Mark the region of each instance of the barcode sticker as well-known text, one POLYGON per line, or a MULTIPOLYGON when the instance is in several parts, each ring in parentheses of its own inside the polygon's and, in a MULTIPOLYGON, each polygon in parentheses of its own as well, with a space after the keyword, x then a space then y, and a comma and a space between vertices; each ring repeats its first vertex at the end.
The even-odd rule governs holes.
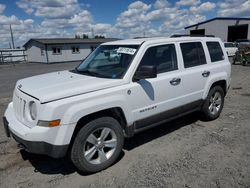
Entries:
POLYGON ((122 53, 132 55, 134 55, 136 51, 137 50, 133 48, 119 47, 117 51, 117 53, 122 53))

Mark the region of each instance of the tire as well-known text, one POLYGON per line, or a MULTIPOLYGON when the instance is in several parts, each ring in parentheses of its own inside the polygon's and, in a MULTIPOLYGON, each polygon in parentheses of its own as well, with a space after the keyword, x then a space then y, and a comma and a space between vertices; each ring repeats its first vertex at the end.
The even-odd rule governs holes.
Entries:
POLYGON ((206 120, 210 121, 218 118, 219 117, 224 105, 224 97, 225 95, 223 90, 220 86, 216 86, 212 88, 211 88, 208 94, 207 98, 204 103, 202 107, 202 112, 206 120))
POLYGON ((123 146, 124 141, 124 137, 122 128, 117 120, 111 117, 102 117, 94 120, 88 123, 81 128, 78 133, 73 143, 70 155, 71 160, 76 167, 82 172, 87 173, 92 173, 100 171, 105 169, 110 166, 116 161, 120 154, 123 146))
POLYGON ((236 63, 236 57, 234 55, 232 63, 234 66, 236 63))

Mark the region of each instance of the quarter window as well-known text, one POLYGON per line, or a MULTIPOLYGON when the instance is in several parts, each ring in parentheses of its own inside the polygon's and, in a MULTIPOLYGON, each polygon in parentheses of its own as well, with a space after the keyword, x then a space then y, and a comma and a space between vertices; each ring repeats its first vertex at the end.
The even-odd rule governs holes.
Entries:
POLYGON ((201 65, 206 64, 206 60, 204 50, 202 46, 201 42, 190 42, 188 43, 182 43, 180 44, 183 58, 184 63, 184 67, 187 68, 201 65))
POLYGON ((224 60, 224 55, 221 47, 219 43, 220 42, 208 42, 206 43, 207 45, 210 56, 211 60, 211 62, 214 62, 224 60))
POLYGON ((177 65, 177 61, 176 52, 174 44, 166 44, 168 45, 163 45, 159 46, 151 47, 146 51, 140 63, 140 66, 147 65, 155 65, 157 68, 157 73, 161 73, 170 71, 175 70, 178 68, 177 65))

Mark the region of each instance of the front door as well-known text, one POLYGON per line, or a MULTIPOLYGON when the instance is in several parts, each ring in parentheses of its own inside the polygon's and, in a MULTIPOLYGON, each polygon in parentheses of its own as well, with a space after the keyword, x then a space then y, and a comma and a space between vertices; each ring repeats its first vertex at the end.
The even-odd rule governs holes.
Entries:
POLYGON ((136 128, 141 128, 148 125, 159 121, 166 118, 164 113, 181 105, 179 98, 186 94, 183 90, 183 86, 181 78, 181 73, 178 67, 179 67, 176 52, 176 46, 173 44, 166 44, 164 45, 156 46, 152 46, 148 48, 143 57, 139 65, 138 69, 143 65, 155 65, 157 68, 157 78, 145 79, 133 82, 131 89, 131 94, 129 98, 130 105, 133 110, 134 119, 136 122, 136 128))

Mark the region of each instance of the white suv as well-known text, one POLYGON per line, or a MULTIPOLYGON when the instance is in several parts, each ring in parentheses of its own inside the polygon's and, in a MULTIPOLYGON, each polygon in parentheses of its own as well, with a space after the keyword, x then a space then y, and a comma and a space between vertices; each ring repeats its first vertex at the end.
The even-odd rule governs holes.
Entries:
POLYGON ((87 172, 96 172, 106 168, 115 162, 123 147, 124 137, 130 137, 139 132, 159 124, 198 110, 202 111, 207 120, 215 120, 220 114, 224 103, 224 99, 230 84, 231 67, 223 44, 220 39, 209 37, 176 37, 174 38, 146 38, 115 41, 102 44, 83 61, 75 70, 55 72, 19 80, 16 85, 13 96, 13 101, 9 104, 4 116, 4 124, 7 135, 11 136, 27 150, 32 153, 45 154, 55 158, 62 157, 68 153, 73 163, 79 170, 87 172), (110 59, 110 55, 115 49, 120 57, 115 61, 110 59))

